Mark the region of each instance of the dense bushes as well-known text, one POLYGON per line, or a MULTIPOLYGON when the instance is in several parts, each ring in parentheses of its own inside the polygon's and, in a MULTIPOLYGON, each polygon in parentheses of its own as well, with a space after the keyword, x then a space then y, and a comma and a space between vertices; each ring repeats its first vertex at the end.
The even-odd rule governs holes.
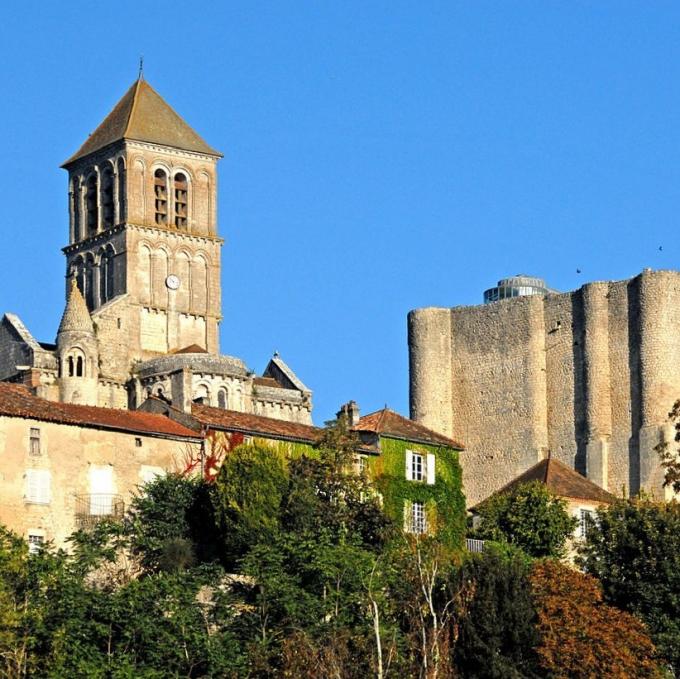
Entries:
POLYGON ((481 677, 655 676, 654 649, 638 619, 606 606, 592 578, 550 561, 535 561, 516 548, 492 549, 478 556, 464 555, 429 537, 405 537, 382 513, 378 498, 363 478, 352 473, 344 447, 325 444, 316 457, 287 461, 265 449, 242 447, 228 457, 214 485, 174 476, 156 480, 135 500, 123 525, 99 524, 93 532, 74 535, 69 554, 49 549, 30 557, 24 542, 6 531, 0 532, 0 676, 175 677, 391 677, 481 677))

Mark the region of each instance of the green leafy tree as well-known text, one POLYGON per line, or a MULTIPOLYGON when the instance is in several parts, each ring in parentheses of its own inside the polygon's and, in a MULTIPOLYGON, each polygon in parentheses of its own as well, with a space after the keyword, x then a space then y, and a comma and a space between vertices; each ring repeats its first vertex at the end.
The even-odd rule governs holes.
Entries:
POLYGON ((255 544, 269 542, 278 532, 281 516, 281 507, 288 483, 288 474, 286 462, 278 452, 266 447, 243 445, 234 449, 225 459, 215 480, 213 499, 217 524, 219 528, 226 563, 232 568, 255 544))
POLYGON ((127 534, 132 552, 139 557, 145 569, 156 571, 173 571, 185 569, 197 562, 213 562, 219 557, 216 548, 218 540, 211 496, 211 486, 200 478, 173 474, 163 477, 158 477, 141 488, 133 500, 125 520, 127 534))
POLYGON ((661 464, 665 471, 664 478, 664 487, 670 486, 676 493, 680 493, 680 448, 678 444, 680 441, 680 399, 674 403, 674 404, 668 416, 669 420, 673 425, 675 432, 674 440, 675 444, 669 441, 662 441, 656 446, 656 450, 660 456, 661 464))
POLYGON ((593 526, 589 529, 581 560, 586 571, 596 577, 602 585, 605 599, 608 603, 635 614, 645 622, 659 651, 676 672, 680 674, 680 506, 677 502, 663 503, 643 498, 618 501, 606 509, 599 510, 593 526))
POLYGON ((341 418, 338 422, 329 423, 316 447, 317 457, 304 456, 289 463, 289 481, 283 505, 282 522, 286 530, 302 533, 315 533, 321 526, 338 538, 351 534, 359 539, 368 549, 379 550, 389 538, 395 534, 394 526, 381 509, 377 496, 366 476, 357 473, 355 462, 360 443, 356 435, 348 430, 345 420, 341 418))
POLYGON ((480 523, 479 528, 474 531, 474 537, 481 539, 508 543, 520 548, 530 556, 538 558, 547 557, 559 558, 564 555, 568 539, 572 536, 577 524, 577 519, 569 514, 564 500, 556 496, 542 483, 535 481, 516 486, 506 493, 496 493, 481 504, 478 509, 480 523))
POLYGON ((452 573, 453 589, 458 592, 457 603, 457 637, 452 654, 460 674, 471 679, 481 678, 516 679, 539 676, 535 648, 537 644, 536 616, 529 585, 529 562, 523 554, 491 547, 480 554, 471 556, 452 573))

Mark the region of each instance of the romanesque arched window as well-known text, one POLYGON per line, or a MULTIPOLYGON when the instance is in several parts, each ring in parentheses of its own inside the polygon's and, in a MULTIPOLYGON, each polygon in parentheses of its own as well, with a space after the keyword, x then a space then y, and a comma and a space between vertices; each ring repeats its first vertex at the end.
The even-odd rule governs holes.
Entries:
POLYGON ((85 267, 83 259, 79 256, 75 261, 73 266, 72 273, 75 277, 77 285, 82 295, 85 296, 85 287, 86 283, 85 272, 85 267))
POLYGON ((76 358, 76 377, 80 377, 84 376, 84 361, 82 356, 78 355, 76 358))
POLYGON ((186 175, 182 173, 177 173, 174 177, 174 222, 176 227, 181 228, 187 228, 188 201, 188 184, 186 175))
POLYGON ((96 234, 98 226, 98 221, 97 178, 94 173, 88 177, 86 185, 86 212, 87 216, 86 220, 87 228, 87 235, 90 236, 96 234))
POLYGON ((126 208, 127 204, 126 187, 126 173, 125 164, 123 158, 119 158, 117 164, 118 186, 118 207, 119 223, 125 222, 126 218, 126 208))
POLYGON ((81 207, 80 203, 81 189, 81 184, 79 176, 73 179, 72 192, 72 204, 73 226, 73 238, 74 242, 78 242, 81 238, 81 212, 80 214, 81 207))
POLYGON ((106 274, 106 300, 112 299, 115 294, 114 289, 114 252, 111 246, 109 245, 106 252, 107 265, 106 274))
POLYGON ((95 271, 95 264, 93 254, 88 254, 85 261, 84 284, 84 295, 87 306, 91 310, 95 308, 95 296, 96 292, 95 271))
POLYGON ((112 248, 109 244, 100 254, 99 280, 100 292, 100 303, 103 304, 114 297, 114 253, 112 248))
POLYGON ((107 164, 102 173, 101 178, 101 201, 102 209, 103 229, 111 228, 114 224, 114 185, 113 170, 111 166, 107 164))
POLYGON ((158 225, 167 225, 168 221, 167 215, 168 211, 167 206, 167 201, 168 197, 167 176, 164 170, 158 168, 154 174, 155 213, 155 223, 158 225))
POLYGON ((74 358, 71 354, 71 356, 68 356, 67 361, 68 368, 67 373, 69 377, 71 377, 75 375, 75 363, 74 358))
POLYGON ((218 392, 217 398, 218 402, 218 407, 226 410, 228 401, 227 397, 227 393, 225 389, 221 388, 218 392))

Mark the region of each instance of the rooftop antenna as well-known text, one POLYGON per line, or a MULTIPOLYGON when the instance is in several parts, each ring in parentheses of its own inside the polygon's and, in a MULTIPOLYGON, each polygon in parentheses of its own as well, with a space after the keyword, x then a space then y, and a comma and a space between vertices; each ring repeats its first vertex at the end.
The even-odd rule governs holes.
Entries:
POLYGON ((143 55, 140 55, 139 62, 139 68, 138 79, 141 80, 143 79, 143 59, 144 61, 143 55))

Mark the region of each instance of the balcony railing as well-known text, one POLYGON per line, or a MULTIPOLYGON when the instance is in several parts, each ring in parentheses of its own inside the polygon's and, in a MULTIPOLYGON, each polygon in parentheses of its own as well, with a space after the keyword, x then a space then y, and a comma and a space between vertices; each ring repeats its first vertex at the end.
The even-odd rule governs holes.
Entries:
POLYGON ((466 538, 466 551, 474 553, 481 553, 484 551, 484 547, 485 541, 477 539, 466 538))
POLYGON ((106 518, 121 519, 124 514, 124 502, 122 496, 118 494, 106 494, 96 493, 94 494, 86 494, 76 495, 75 511, 76 523, 79 528, 86 528, 94 526, 99 521, 106 518))

